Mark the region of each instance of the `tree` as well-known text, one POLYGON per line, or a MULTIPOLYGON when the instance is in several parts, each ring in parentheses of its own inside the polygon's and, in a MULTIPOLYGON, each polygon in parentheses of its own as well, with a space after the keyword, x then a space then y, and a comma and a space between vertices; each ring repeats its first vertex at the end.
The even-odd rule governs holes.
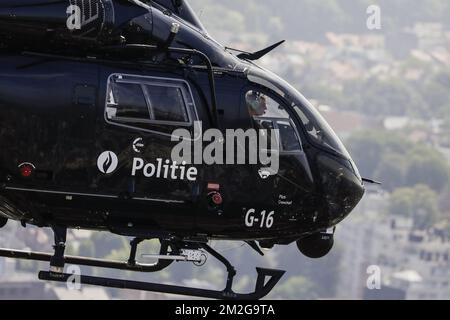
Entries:
POLYGON ((383 155, 381 160, 376 169, 374 176, 376 180, 381 181, 384 189, 391 192, 405 185, 404 179, 406 170, 408 165, 407 159, 402 155, 394 153, 388 153, 383 155))
MULTIPOLYGON (((441 145, 448 148, 449 146, 450 148, 450 114, 448 114, 446 118, 445 117, 441 126, 441 136, 440 141, 441 145)), ((449 101, 447 110, 450 110, 450 98, 449 101)))
POLYGON ((386 163, 389 159, 390 156, 392 160, 396 160, 400 159, 394 155, 406 158, 405 155, 413 148, 413 144, 400 135, 372 130, 355 133, 347 142, 350 151, 363 176, 371 177, 375 177, 377 169, 380 167, 382 160, 386 163))
POLYGON ((443 156, 433 149, 422 146, 418 146, 410 152, 409 159, 409 165, 407 170, 405 179, 406 185, 412 186, 418 184, 423 184, 427 185, 437 192, 441 192, 447 184, 449 180, 449 168, 443 156))
POLYGON ((382 154, 384 147, 379 135, 374 134, 374 132, 362 132, 354 135, 348 140, 348 144, 349 150, 353 157, 360 171, 363 176, 370 177, 374 176, 375 171, 377 167, 380 162, 382 154))
POLYGON ((450 87, 450 72, 442 72, 432 77, 423 85, 419 86, 419 89, 427 104, 430 108, 431 113, 436 116, 438 115, 443 116, 448 115, 448 109, 450 98, 450 93, 448 88, 450 87))
POLYGON ((429 114, 427 104, 423 99, 419 92, 416 91, 414 87, 404 80, 395 78, 380 80, 376 78, 371 78, 366 81, 350 82, 346 85, 344 92, 346 96, 350 97, 348 104, 349 108, 371 116, 379 117, 388 116, 394 116, 415 115, 424 116, 429 114), (365 94, 353 94, 356 92, 362 92, 365 94))
POLYGON ((389 214, 413 218, 415 228, 422 229, 426 229, 431 227, 440 220, 441 215, 440 215, 438 207, 438 194, 427 186, 423 185, 418 185, 412 188, 404 188, 398 189, 391 195, 389 203, 389 214))
POLYGON ((440 152, 431 147, 421 144, 415 145, 400 135, 391 133, 372 131, 367 131, 354 134, 348 141, 349 149, 363 176, 376 178, 382 181, 384 190, 391 191, 399 187, 414 186, 418 184, 423 184, 428 186, 437 192, 441 192, 447 185, 450 179, 450 170, 446 160, 440 152))
POLYGON ((448 186, 441 192, 439 199, 439 207, 441 211, 446 212, 450 214, 450 185, 446 185, 448 186))

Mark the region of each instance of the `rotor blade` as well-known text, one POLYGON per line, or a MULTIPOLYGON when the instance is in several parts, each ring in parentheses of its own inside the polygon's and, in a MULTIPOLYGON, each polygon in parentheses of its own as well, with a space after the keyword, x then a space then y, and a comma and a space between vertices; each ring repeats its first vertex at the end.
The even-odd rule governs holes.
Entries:
POLYGON ((266 55, 281 45, 286 41, 284 40, 281 41, 262 50, 252 53, 243 53, 238 55, 237 57, 241 59, 245 59, 253 61, 258 60, 266 55))

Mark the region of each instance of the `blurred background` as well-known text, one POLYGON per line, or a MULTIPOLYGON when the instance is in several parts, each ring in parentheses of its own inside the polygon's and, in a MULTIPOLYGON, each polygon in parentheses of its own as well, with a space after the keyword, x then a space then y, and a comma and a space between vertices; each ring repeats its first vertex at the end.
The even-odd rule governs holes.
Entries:
MULTIPOLYGON (((414 2, 407 0, 283 0, 190 0, 192 5, 212 37, 225 45, 243 50, 255 51, 285 38, 286 44, 259 62, 287 80, 313 102, 347 145, 363 176, 384 182, 381 188, 370 188, 362 204, 337 228, 335 248, 328 257, 315 261, 302 257, 295 246, 278 247, 262 258, 246 246, 234 243, 213 243, 239 270, 235 291, 252 291, 256 275, 255 266, 284 269, 288 273, 269 298, 280 299, 450 299, 450 63, 450 2, 446 0, 425 0, 414 2), (366 13, 370 5, 379 5, 381 22, 374 30, 366 25, 373 11, 366 13)), ((81 290, 69 290, 65 287, 37 281, 37 270, 48 268, 47 264, 23 261, 14 261, 0 258, 0 299, 176 299, 180 297, 147 293, 113 290, 83 286, 81 290)), ((202 268, 179 263, 156 275, 138 275, 130 273, 105 272, 97 269, 83 268, 82 273, 106 276, 127 277, 131 279, 219 288, 224 287, 224 269, 212 259, 202 268)), ((129 250, 128 240, 105 233, 70 232, 68 253, 115 259, 126 258, 129 250)), ((11 222, 0 234, 1 247, 50 251, 53 239, 50 232, 29 227, 24 230, 18 223, 11 222)), ((141 249, 141 254, 154 250, 156 244, 150 243, 141 249)))

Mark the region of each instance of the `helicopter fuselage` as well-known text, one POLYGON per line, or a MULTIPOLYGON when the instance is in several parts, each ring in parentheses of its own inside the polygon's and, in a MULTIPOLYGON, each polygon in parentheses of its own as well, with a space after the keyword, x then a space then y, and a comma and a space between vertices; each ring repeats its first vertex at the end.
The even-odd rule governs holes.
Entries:
MULTIPOLYGON (((356 205, 363 193, 362 183, 354 173, 348 159, 312 146, 301 128, 302 124, 294 118, 300 143, 298 150, 280 152, 279 173, 263 178, 260 173, 261 166, 245 164, 223 165, 178 165, 175 170, 170 153, 177 143, 171 140, 171 132, 180 126, 194 132, 193 121, 202 121, 204 131, 212 126, 208 113, 208 104, 204 94, 209 90, 206 71, 183 69, 163 70, 157 66, 127 65, 94 61, 42 60, 38 57, 19 55, 2 55, 0 62, 0 146, 1 214, 8 218, 42 226, 64 225, 68 227, 107 230, 129 236, 154 237, 161 234, 171 234, 186 238, 230 239, 237 240, 255 239, 272 241, 276 243, 292 242, 306 235, 330 228, 342 220, 356 205), (180 89, 186 107, 186 123, 156 121, 147 123, 139 120, 115 121, 108 119, 109 88, 114 81, 129 86, 154 86, 180 89)), ((288 104, 265 88, 249 80, 245 72, 224 72, 216 77, 220 128, 251 129, 254 125, 246 107, 245 94, 251 90, 264 92, 287 109, 288 104)))
MULTIPOLYGON (((0 215, 26 224, 105 230, 124 235, 146 238, 177 237, 184 239, 203 239, 261 240, 268 245, 290 243, 306 236, 327 230, 343 220, 355 207, 364 194, 363 182, 348 152, 326 122, 301 94, 281 79, 251 62, 270 50, 235 56, 210 38, 186 2, 181 1, 176 8, 166 8, 170 1, 150 1, 99 0, 88 18, 84 12, 76 25, 77 6, 70 2, 26 0, 22 5, 12 1, 0 5, 0 145, 0 215), (193 144, 205 148, 208 140, 196 137, 199 122, 202 132, 212 129, 224 135, 223 143, 228 144, 227 130, 265 130, 276 133, 278 163, 275 171, 258 163, 234 161, 174 161, 172 152, 183 138, 174 139, 174 131, 181 130, 190 134, 193 144), (18 36, 10 36, 13 29, 18 36)), ((256 144, 244 142, 236 147, 244 154, 256 144)))

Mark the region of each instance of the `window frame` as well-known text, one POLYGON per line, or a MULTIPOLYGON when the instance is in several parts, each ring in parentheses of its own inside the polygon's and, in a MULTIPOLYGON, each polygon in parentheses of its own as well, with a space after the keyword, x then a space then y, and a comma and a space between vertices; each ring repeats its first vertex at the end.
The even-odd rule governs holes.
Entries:
POLYGON ((106 95, 104 111, 104 118, 105 122, 111 125, 147 132, 159 134, 167 136, 173 135, 152 129, 147 129, 133 125, 133 123, 155 125, 173 127, 177 127, 192 128, 195 121, 199 119, 193 94, 190 86, 188 82, 182 79, 138 75, 119 73, 114 73, 108 76, 106 91, 106 95), (117 117, 110 119, 108 115, 108 109, 111 105, 108 103, 110 90, 113 83, 124 84, 132 84, 140 86, 143 95, 148 109, 149 117, 155 114, 151 108, 152 103, 150 95, 146 86, 166 87, 179 89, 181 93, 184 106, 184 110, 188 120, 187 122, 145 119, 121 117, 117 117))
MULTIPOLYGON (((304 153, 303 147, 302 140, 296 125, 293 119, 291 118, 287 119, 277 118, 275 121, 276 126, 276 130, 277 128, 279 133, 280 132, 282 131, 279 129, 279 123, 277 123, 282 121, 286 122, 287 121, 293 129, 294 133, 297 138, 299 146, 299 150, 294 150, 290 151, 284 150, 283 143, 280 136, 280 142, 279 140, 280 145, 280 149, 282 154, 293 154, 304 153)), ((278 136, 282 134, 278 133, 278 136)))
POLYGON ((246 86, 243 91, 243 99, 244 103, 245 113, 250 119, 254 128, 257 129, 255 126, 255 121, 268 120, 272 122, 275 130, 276 130, 276 137, 278 141, 280 155, 294 155, 303 154, 304 152, 302 136, 301 136, 298 128, 294 120, 292 113, 282 99, 271 93, 264 89, 251 86, 246 86), (289 118, 270 117, 256 116, 251 116, 249 112, 248 112, 246 95, 251 91, 256 91, 263 94, 277 103, 284 108, 284 109, 289 116, 289 118), (298 141, 300 149, 293 151, 288 151, 284 150, 282 141, 280 136, 280 132, 278 124, 278 121, 288 121, 293 129, 298 141))
POLYGON ((281 118, 271 117, 257 117, 253 116, 252 119, 258 121, 271 121, 275 130, 277 130, 276 132, 276 136, 279 147, 280 154, 295 154, 302 153, 304 152, 302 142, 296 126, 292 119, 281 118), (289 123, 294 131, 294 133, 297 137, 300 149, 298 150, 289 151, 285 150, 284 149, 282 141, 278 122, 282 122, 281 121, 289 123))
MULTIPOLYGON (((108 103, 109 96, 108 95, 110 92, 110 84, 108 84, 108 92, 107 96, 105 113, 109 121, 114 121, 116 118, 118 122, 143 123, 147 123, 147 121, 152 121, 139 118, 127 117, 114 117, 114 119, 109 119, 108 114, 108 108, 111 108, 112 105, 119 106, 117 103, 113 104, 108 103)), ((140 89, 145 102, 149 118, 150 116, 151 118, 151 111, 149 107, 145 91, 144 92, 144 87, 142 84, 127 82, 117 82, 115 83, 124 84, 128 84, 137 85, 140 89)))

